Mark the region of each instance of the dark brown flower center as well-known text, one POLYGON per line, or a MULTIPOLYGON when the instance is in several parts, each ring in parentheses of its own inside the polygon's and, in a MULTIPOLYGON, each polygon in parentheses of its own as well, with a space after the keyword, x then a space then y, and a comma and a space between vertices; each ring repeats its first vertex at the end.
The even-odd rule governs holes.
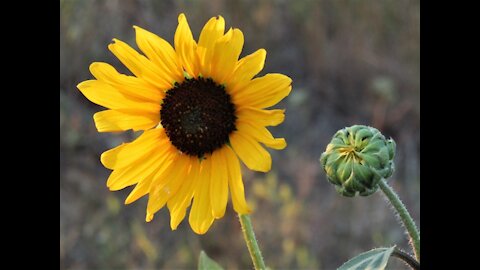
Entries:
POLYGON ((188 155, 201 157, 205 154, 210 153, 227 143, 231 132, 236 130, 235 125, 236 120, 235 111, 235 107, 231 100, 230 94, 226 93, 224 86, 215 83, 212 79, 199 78, 193 79, 186 79, 180 84, 176 82, 174 88, 167 91, 160 111, 161 117, 161 123, 164 128, 172 144, 179 150, 188 155))

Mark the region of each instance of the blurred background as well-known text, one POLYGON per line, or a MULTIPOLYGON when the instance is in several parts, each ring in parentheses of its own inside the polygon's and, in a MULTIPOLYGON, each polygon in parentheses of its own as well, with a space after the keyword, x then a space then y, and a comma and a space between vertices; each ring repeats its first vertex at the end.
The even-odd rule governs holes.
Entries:
MULTIPOLYGON (((200 236, 193 233, 186 219, 174 233, 170 230, 168 209, 161 210, 150 224, 144 222, 147 198, 126 206, 122 203, 132 188, 110 193, 105 184, 110 171, 101 166, 99 157, 104 151, 133 138, 133 133, 101 134, 96 132, 92 115, 103 108, 88 101, 76 88, 77 83, 92 77, 88 70, 90 62, 101 61, 110 63, 120 70, 125 71, 121 63, 106 49, 112 38, 118 38, 136 47, 133 25, 139 25, 172 42, 179 12, 186 13, 195 39, 210 16, 223 15, 228 26, 240 28, 246 37, 242 57, 264 47, 268 52, 265 68, 260 75, 270 72, 284 73, 294 79, 291 95, 275 107, 286 108, 285 124, 270 129, 275 136, 287 138, 288 146, 284 151, 270 150, 273 160, 272 171, 266 174, 252 172, 243 168, 247 199, 254 209, 252 221, 267 264, 273 269, 335 269, 352 256, 375 247, 396 245, 409 250, 405 235, 379 192, 369 197, 346 198, 339 196, 327 181, 318 160, 333 135, 338 129, 355 124, 372 125, 397 142, 396 170, 390 182, 420 225, 420 14, 420 1, 408 0, 349 1, 345 0, 331 1, 244 0, 240 1, 207 0, 203 1, 169 0, 102 0, 94 1, 60 0, 60 269, 195 269, 201 249, 227 269, 251 269, 252 265, 240 231, 239 222, 229 202, 225 218, 216 221, 206 235, 200 236)), ((392 259, 388 269, 407 269, 396 259, 392 259)))

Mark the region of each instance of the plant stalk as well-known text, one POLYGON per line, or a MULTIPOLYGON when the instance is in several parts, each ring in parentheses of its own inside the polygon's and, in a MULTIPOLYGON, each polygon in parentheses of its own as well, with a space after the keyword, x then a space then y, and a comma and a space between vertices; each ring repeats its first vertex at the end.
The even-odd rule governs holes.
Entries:
POLYGON ((398 196, 392 188, 388 185, 383 178, 379 183, 380 188, 388 199, 397 212, 403 224, 406 229, 410 239, 410 244, 414 252, 416 260, 420 262, 420 234, 411 216, 406 208, 398 196))
POLYGON ((251 216, 247 215, 239 214, 239 218, 243 233, 244 237, 246 243, 253 263, 256 270, 262 270, 266 269, 263 258, 254 233, 250 217, 251 216))

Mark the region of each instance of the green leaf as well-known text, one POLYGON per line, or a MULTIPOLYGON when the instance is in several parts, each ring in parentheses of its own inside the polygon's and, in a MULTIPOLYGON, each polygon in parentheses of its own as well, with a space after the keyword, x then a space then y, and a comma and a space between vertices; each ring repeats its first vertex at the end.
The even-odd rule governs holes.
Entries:
POLYGON ((386 266, 389 258, 391 254, 395 247, 395 246, 388 248, 378 248, 362 253, 346 262, 339 268, 336 270, 383 270, 386 266))
POLYGON ((205 252, 203 250, 200 252, 198 268, 200 270, 223 270, 223 268, 216 262, 207 256, 205 252))

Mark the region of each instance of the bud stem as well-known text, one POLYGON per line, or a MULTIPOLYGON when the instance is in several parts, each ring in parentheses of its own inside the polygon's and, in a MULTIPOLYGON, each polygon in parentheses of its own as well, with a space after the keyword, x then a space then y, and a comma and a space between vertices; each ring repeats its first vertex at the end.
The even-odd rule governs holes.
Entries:
POLYGON ((420 270, 420 263, 414 259, 411 255, 397 248, 395 248, 392 253, 391 256, 396 257, 402 260, 409 265, 412 269, 416 270, 420 270))
POLYGON ((250 218, 250 216, 248 215, 239 214, 239 219, 242 229, 244 237, 246 243, 253 263, 256 270, 262 270, 266 269, 262 255, 255 236, 250 218))
POLYGON ((411 216, 402 202, 398 196, 392 188, 386 183, 383 178, 379 183, 380 188, 388 199, 397 212, 403 224, 406 229, 410 239, 410 245, 411 245, 417 260, 420 261, 420 234, 411 216))

